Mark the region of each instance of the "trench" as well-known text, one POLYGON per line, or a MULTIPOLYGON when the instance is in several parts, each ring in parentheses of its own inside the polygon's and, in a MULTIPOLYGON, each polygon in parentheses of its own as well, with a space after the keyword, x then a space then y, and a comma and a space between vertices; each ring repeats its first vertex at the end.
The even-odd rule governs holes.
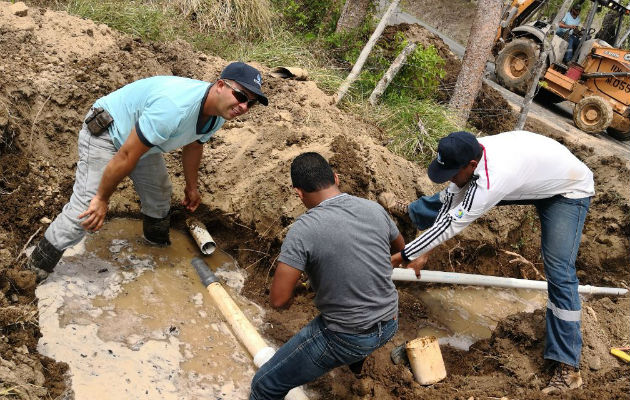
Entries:
MULTIPOLYGON (((254 368, 246 349, 240 345, 200 282, 189 261, 200 252, 188 233, 171 229, 172 245, 167 248, 149 247, 141 237, 142 225, 138 220, 112 219, 99 231, 67 251, 53 274, 37 288, 42 336, 37 347, 41 354, 69 364, 71 384, 76 399, 109 399, 113 398, 156 399, 208 398, 219 399, 247 399, 254 368)), ((513 313, 532 310, 544 306, 544 292, 465 287, 406 285, 405 284, 404 290, 416 296, 426 306, 427 318, 410 334, 438 336, 440 343, 466 350, 472 343, 490 336, 498 321, 513 313)), ((264 309, 240 295, 247 273, 226 253, 219 250, 203 259, 217 274, 232 297, 260 332, 265 331, 264 309)))
MULTIPOLYGON (((67 251, 55 271, 36 291, 39 300, 41 337, 38 348, 41 353, 70 365, 72 385, 76 399, 146 398, 177 399, 185 398, 246 399, 254 369, 247 352, 237 341, 211 301, 190 263, 190 259, 200 254, 193 240, 183 232, 171 230, 172 245, 166 249, 147 246, 141 237, 142 223, 136 220, 115 219, 108 222, 103 229, 67 251)), ((250 320, 258 327, 262 324, 263 310, 238 294, 242 288, 245 276, 227 253, 218 251, 204 259, 223 281, 225 287, 250 320)))
POLYGON ((447 344, 455 348, 467 351, 471 345, 480 340, 490 338, 499 321, 513 314, 521 312, 532 312, 544 306, 547 298, 546 292, 540 291, 520 289, 505 289, 482 287, 438 286, 422 290, 418 288, 412 289, 425 306, 429 317, 424 323, 419 324, 417 331, 417 337, 428 336, 436 336, 440 345, 447 344))

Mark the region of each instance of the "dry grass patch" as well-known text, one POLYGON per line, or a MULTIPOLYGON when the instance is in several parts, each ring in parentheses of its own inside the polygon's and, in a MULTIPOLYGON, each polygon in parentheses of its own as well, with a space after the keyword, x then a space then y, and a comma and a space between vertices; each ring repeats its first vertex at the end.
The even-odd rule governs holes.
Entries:
POLYGON ((185 16, 197 22, 201 31, 207 33, 226 33, 232 36, 237 37, 242 35, 249 39, 264 38, 271 34, 274 14, 270 0, 175 0, 175 5, 185 16))

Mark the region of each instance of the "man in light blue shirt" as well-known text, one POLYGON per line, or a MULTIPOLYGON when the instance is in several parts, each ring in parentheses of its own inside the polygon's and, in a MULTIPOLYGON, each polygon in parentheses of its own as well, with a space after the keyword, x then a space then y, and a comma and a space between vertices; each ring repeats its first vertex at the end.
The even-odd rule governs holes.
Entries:
POLYGON ((245 113, 258 102, 266 106, 268 101, 261 88, 262 80, 258 70, 242 62, 235 62, 227 66, 215 83, 173 76, 156 76, 135 81, 97 100, 88 114, 79 134, 79 156, 73 193, 70 200, 49 227, 28 260, 27 267, 36 273, 39 282, 52 271, 66 249, 79 242, 87 231, 96 231, 102 227, 107 211, 110 197, 124 176, 130 176, 140 197, 144 238, 152 244, 169 245, 169 216, 172 187, 162 154, 182 147, 182 160, 185 183, 183 205, 191 212, 197 208, 201 199, 198 189, 198 172, 204 145, 224 123, 245 113))
POLYGON ((579 37, 575 35, 575 29, 579 28, 580 20, 579 16, 581 9, 581 4, 575 4, 559 23, 559 27, 556 32, 557 35, 567 39, 568 41, 568 46, 563 58, 563 62, 566 64, 570 61, 579 42, 579 37))

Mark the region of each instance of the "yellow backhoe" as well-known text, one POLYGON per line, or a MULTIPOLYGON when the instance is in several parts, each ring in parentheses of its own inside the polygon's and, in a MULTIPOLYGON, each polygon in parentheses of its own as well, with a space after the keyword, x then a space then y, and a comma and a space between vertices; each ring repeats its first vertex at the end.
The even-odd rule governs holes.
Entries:
MULTIPOLYGON (((540 81, 540 89, 537 95, 541 100, 555 103, 567 100, 574 103, 573 119, 576 126, 587 133, 599 133, 605 131, 619 140, 630 140, 630 51, 613 47, 614 42, 619 42, 623 18, 630 15, 630 9, 615 0, 586 0, 591 5, 583 28, 573 34, 580 38, 572 58, 566 64, 562 60, 568 46, 567 40, 557 35, 553 38, 547 64, 540 81), (611 43, 593 37, 594 31, 591 27, 596 12, 602 7, 613 11, 616 20, 611 43)), ((495 47, 495 72, 497 80, 504 88, 519 94, 525 94, 532 80, 532 72, 542 48, 542 42, 551 26, 551 22, 541 17, 546 0, 514 0, 504 12, 495 47)))

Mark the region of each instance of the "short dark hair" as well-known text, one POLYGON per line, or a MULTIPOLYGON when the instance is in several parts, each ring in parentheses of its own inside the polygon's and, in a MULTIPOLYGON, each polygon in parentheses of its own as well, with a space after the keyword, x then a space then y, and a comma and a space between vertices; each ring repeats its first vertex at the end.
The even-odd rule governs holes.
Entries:
POLYGON ((291 165, 291 178, 293 187, 298 188, 309 193, 325 189, 335 184, 335 180, 333 171, 326 159, 316 152, 307 152, 301 154, 294 159, 291 165))

